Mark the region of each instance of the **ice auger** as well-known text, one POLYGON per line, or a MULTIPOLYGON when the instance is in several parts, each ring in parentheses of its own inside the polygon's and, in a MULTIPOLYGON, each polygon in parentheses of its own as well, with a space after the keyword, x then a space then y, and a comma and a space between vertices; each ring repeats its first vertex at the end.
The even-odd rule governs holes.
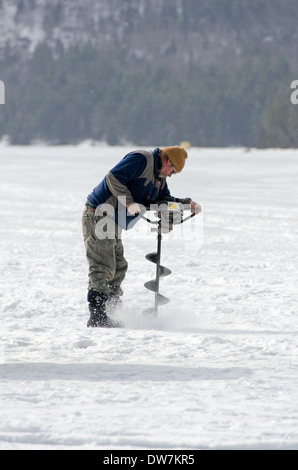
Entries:
MULTIPOLYGON (((151 232, 157 232, 157 251, 152 253, 148 253, 145 258, 156 265, 156 274, 155 279, 146 282, 144 286, 155 293, 154 308, 146 310, 146 313, 153 313, 157 316, 159 305, 164 305, 171 301, 159 292, 159 286, 160 278, 171 274, 171 270, 160 264, 161 256, 161 247, 162 233, 168 233, 173 229, 173 225, 181 224, 193 217, 197 213, 193 213, 187 217, 183 218, 183 213, 184 207, 182 203, 163 201, 156 204, 151 204, 150 207, 147 207, 147 211, 154 211, 154 214, 157 220, 152 220, 143 216, 140 216, 149 223, 157 226, 151 228, 151 232)), ((186 208, 190 208, 188 204, 186 208)))

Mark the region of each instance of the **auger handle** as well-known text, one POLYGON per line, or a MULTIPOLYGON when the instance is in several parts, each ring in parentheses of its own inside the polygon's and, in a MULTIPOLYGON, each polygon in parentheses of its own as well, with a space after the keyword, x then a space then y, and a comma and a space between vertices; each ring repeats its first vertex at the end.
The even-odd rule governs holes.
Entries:
MULTIPOLYGON (((174 224, 177 225, 181 224, 190 219, 199 213, 200 212, 195 212, 185 218, 182 219, 179 223, 180 224, 174 224)), ((158 219, 157 221, 154 221, 146 217, 141 214, 138 215, 141 217, 141 218, 149 223, 153 224, 157 224, 159 223, 158 219)))
POLYGON ((180 224, 181 224, 193 217, 199 213, 200 212, 195 212, 185 218, 181 220, 180 224))
POLYGON ((146 217, 139 213, 139 215, 141 218, 149 223, 153 224, 157 224, 159 223, 158 219, 157 221, 153 221, 150 219, 146 217))

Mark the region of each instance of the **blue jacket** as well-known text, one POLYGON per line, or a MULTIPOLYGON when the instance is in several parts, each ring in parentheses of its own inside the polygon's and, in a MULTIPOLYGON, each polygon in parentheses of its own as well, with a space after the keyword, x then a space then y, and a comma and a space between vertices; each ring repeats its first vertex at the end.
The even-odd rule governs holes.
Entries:
POLYGON ((144 206, 163 200, 181 201, 182 200, 171 196, 166 182, 166 178, 160 178, 158 174, 161 164, 158 154, 158 148, 153 151, 141 150, 137 150, 129 153, 113 168, 108 173, 105 177, 93 190, 87 197, 88 203, 100 210, 108 212, 115 220, 119 226, 127 230, 133 226, 138 220, 138 215, 132 216, 127 214, 126 206, 131 203, 136 202, 144 206))

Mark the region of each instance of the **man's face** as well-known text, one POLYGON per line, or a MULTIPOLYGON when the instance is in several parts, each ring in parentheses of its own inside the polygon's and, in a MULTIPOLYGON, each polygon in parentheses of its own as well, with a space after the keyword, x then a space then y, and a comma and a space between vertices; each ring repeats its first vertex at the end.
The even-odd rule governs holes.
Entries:
POLYGON ((163 165, 161 169, 160 168, 159 176, 163 178, 170 177, 174 174, 178 173, 177 172, 170 160, 167 160, 166 154, 163 152, 161 152, 162 159, 163 165))

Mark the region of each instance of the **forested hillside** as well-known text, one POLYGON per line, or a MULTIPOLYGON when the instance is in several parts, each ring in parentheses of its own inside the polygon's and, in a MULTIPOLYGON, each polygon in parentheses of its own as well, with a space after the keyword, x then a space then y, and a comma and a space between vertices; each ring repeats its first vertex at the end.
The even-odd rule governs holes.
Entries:
POLYGON ((0 136, 9 135, 11 143, 28 144, 37 139, 52 143, 73 143, 86 139, 105 140, 112 144, 130 142, 140 145, 166 145, 186 140, 197 146, 298 146, 298 107, 291 103, 291 82, 298 78, 298 59, 296 48, 298 37, 298 2, 293 0, 185 0, 53 0, 49 2, 45 0, 0 1, 0 78, 5 84, 6 105, 0 105, 0 136))

